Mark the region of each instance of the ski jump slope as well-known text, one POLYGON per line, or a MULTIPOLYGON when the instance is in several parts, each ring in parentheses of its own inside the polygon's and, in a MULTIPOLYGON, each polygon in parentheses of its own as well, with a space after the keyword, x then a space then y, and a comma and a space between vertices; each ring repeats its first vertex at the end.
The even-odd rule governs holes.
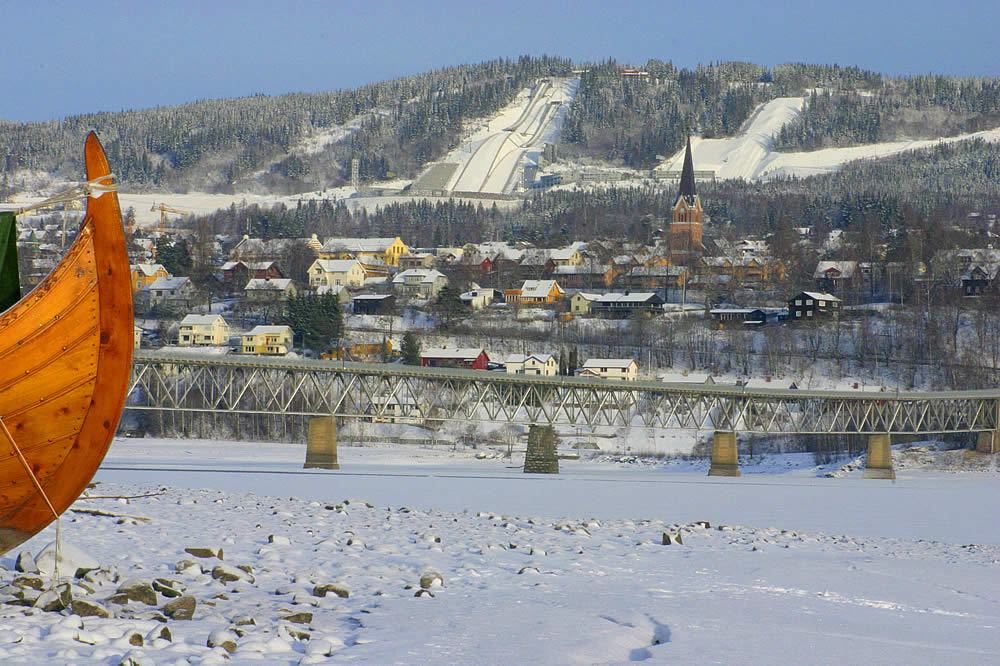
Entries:
MULTIPOLYGON (((758 107, 735 137, 720 139, 702 139, 692 136, 692 151, 695 168, 699 170, 714 170, 717 178, 726 179, 764 180, 782 176, 802 177, 836 171, 845 163, 859 159, 888 157, 905 151, 930 147, 937 144, 980 138, 993 142, 1000 142, 1000 128, 940 139, 887 142, 844 148, 834 148, 805 152, 780 153, 772 151, 773 138, 784 125, 795 120, 801 113, 805 98, 776 98, 758 107)), ((680 150, 659 167, 679 171, 682 167, 684 151, 680 150)))
POLYGON ((526 99, 523 95, 471 138, 467 145, 474 146, 471 153, 456 150, 444 161, 460 164, 446 188, 455 192, 470 192, 500 194, 510 192, 516 183, 525 159, 536 160, 542 145, 556 140, 567 110, 578 86, 578 79, 547 78, 539 80, 526 99))

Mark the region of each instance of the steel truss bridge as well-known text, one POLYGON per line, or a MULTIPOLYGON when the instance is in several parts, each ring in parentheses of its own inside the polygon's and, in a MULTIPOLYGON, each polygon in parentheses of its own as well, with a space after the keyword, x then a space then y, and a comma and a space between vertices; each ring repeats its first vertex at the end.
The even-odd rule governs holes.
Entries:
POLYGON ((542 377, 459 369, 242 356, 135 351, 132 382, 127 409, 173 416, 225 415, 282 419, 327 416, 427 424, 444 421, 532 424, 589 427, 635 427, 780 434, 862 434, 866 435, 995 432, 1000 422, 1000 390, 925 393, 909 392, 854 392, 789 389, 748 389, 739 386, 645 381, 630 382, 572 377, 542 377))

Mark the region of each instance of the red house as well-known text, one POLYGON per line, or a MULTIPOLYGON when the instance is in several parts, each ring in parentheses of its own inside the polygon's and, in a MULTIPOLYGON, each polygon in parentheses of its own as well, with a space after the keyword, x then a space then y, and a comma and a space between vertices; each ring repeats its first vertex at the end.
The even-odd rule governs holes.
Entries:
POLYGON ((421 365, 425 367, 447 367, 486 370, 489 362, 488 355, 484 349, 466 348, 438 348, 428 350, 421 354, 421 365))

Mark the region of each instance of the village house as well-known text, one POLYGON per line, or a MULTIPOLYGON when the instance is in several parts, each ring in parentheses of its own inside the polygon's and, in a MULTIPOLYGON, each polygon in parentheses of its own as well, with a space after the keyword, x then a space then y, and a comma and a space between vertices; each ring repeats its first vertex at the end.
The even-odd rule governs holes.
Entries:
POLYGON ((555 280, 525 280, 519 289, 505 290, 504 294, 506 303, 521 305, 553 305, 563 298, 564 293, 555 280))
POLYGON ((189 309, 198 294, 196 288, 188 277, 159 277, 140 291, 140 300, 148 307, 163 305, 178 308, 189 309))
POLYGON ((557 376, 559 368, 556 358, 551 354, 514 354, 507 357, 505 361, 506 371, 509 374, 514 374, 548 376, 557 376))
POLYGON ((423 252, 419 253, 413 253, 400 256, 398 262, 398 267, 400 271, 411 269, 424 269, 433 268, 435 263, 435 256, 428 252, 423 252))
POLYGON ((789 300, 788 312, 790 320, 797 321, 839 314, 841 300, 833 295, 823 292, 801 292, 789 300))
POLYGON ((444 367, 483 370, 488 368, 489 359, 485 349, 467 348, 434 348, 421 353, 421 366, 428 367, 444 367))
POLYGON ((664 301, 659 295, 653 292, 633 292, 617 293, 613 292, 604 294, 590 304, 590 313, 609 318, 626 318, 637 312, 649 314, 662 312, 664 301))
POLYGON ((824 290, 842 291, 860 286, 863 282, 863 276, 856 261, 819 261, 812 277, 817 287, 824 290))
POLYGON ((727 325, 735 325, 748 327, 761 326, 767 323, 779 321, 786 315, 786 311, 774 308, 752 308, 721 307, 710 309, 709 315, 713 322, 720 328, 727 325))
POLYGON ((130 266, 130 272, 133 290, 137 292, 142 290, 157 279, 171 277, 169 273, 162 264, 139 263, 130 266))
POLYGON ((247 301, 252 303, 281 302, 298 294, 292 279, 284 278, 280 279, 250 279, 245 287, 247 301))
POLYGON ((481 310, 494 302, 495 290, 491 289, 484 289, 477 284, 473 283, 470 290, 459 295, 459 297, 463 304, 474 310, 481 310))
POLYGON ((308 268, 309 284, 311 288, 316 289, 322 286, 336 287, 341 286, 352 288, 360 288, 363 284, 366 277, 363 266, 355 259, 336 260, 318 259, 308 268))
POLYGON ((248 332, 242 335, 242 353, 257 355, 286 355, 292 346, 292 329, 286 325, 258 325, 248 332))
POLYGON ((610 288, 617 274, 613 267, 609 265, 590 260, 580 264, 559 266, 555 267, 550 276, 565 288, 580 289, 605 289, 610 288))
POLYGON ((962 285, 963 293, 965 297, 977 297, 981 296, 992 288, 996 283, 997 276, 1000 269, 1000 263, 984 263, 969 265, 960 278, 962 285))
POLYGON ((251 238, 246 234, 230 251, 229 256, 233 261, 240 260, 247 262, 274 260, 281 257, 288 249, 296 245, 304 245, 317 254, 322 246, 314 233, 310 238, 288 239, 290 238, 274 239, 251 238))
POLYGON ((177 344, 181 346, 218 346, 228 344, 230 333, 230 326, 220 314, 188 314, 180 321, 177 344))
POLYGON ((399 273, 393 278, 392 283, 394 293, 401 298, 430 300, 437 297, 439 293, 448 283, 447 277, 442 273, 434 269, 410 269, 399 273))
POLYGON ((601 294, 580 291, 574 294, 569 298, 570 308, 570 313, 574 315, 583 315, 590 314, 592 305, 596 301, 600 298, 601 294))
POLYGON ((319 253, 321 259, 343 259, 369 257, 380 259, 389 266, 397 267, 399 257, 409 253, 409 249, 398 236, 393 238, 329 238, 322 246, 319 253))
POLYGON ((395 311, 396 301, 395 295, 390 294, 361 294, 353 297, 352 302, 353 315, 378 315, 391 314, 395 311))
POLYGON ((636 381, 638 377, 638 363, 633 359, 604 359, 597 358, 586 360, 577 376, 584 377, 595 377, 603 379, 611 379, 625 381, 636 381))

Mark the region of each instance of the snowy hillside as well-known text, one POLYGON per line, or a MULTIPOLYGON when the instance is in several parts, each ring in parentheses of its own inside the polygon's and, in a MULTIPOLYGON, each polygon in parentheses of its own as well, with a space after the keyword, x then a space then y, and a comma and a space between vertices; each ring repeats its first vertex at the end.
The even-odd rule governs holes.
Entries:
MULTIPOLYGON (((888 157, 905 151, 931 147, 939 143, 948 143, 978 138, 992 142, 1000 142, 1000 128, 942 139, 888 142, 845 148, 833 148, 807 152, 781 153, 772 151, 773 138, 784 125, 796 119, 801 112, 805 98, 777 98, 757 108, 738 135, 732 138, 712 139, 692 138, 693 158, 696 170, 714 170, 717 178, 754 180, 786 176, 802 177, 835 171, 842 165, 852 160, 888 157)), ((669 170, 681 170, 684 152, 680 150, 657 168, 669 170)))

